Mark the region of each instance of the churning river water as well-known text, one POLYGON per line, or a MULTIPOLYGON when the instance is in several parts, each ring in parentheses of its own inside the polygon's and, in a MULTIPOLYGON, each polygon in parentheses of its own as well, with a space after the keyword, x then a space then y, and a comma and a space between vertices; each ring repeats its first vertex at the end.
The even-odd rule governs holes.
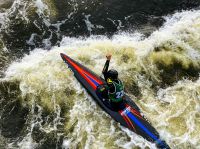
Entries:
POLYGON ((110 67, 118 70, 119 76, 124 83, 127 93, 141 109, 147 118, 158 131, 163 139, 174 149, 200 149, 200 80, 199 76, 200 68, 200 1, 176 0, 64 0, 0 0, 0 102, 0 149, 69 149, 83 148, 88 149, 136 149, 157 148, 153 144, 118 124, 98 106, 77 81, 61 59, 60 53, 65 53, 83 64, 100 75, 105 61, 105 56, 108 52, 113 54, 110 67))

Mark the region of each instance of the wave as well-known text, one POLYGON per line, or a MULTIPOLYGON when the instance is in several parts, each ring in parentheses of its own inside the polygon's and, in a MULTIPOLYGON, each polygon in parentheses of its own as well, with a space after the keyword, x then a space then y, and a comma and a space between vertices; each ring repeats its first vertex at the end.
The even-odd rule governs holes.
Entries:
POLYGON ((60 46, 53 46, 50 51, 38 47, 22 58, 11 63, 5 72, 5 77, 1 79, 1 85, 2 95, 1 106, 6 105, 1 111, 1 118, 6 118, 1 124, 1 135, 7 138, 7 144, 9 148, 17 147, 24 148, 33 148, 51 146, 55 148, 97 148, 101 147, 106 148, 129 148, 136 147, 143 148, 147 147, 152 148, 156 147, 130 131, 121 127, 99 108, 92 99, 80 85, 73 76, 72 72, 68 70, 60 57, 59 53, 65 53, 82 63, 100 75, 105 61, 105 53, 112 53, 111 68, 116 68, 119 72, 119 76, 123 81, 127 89, 127 93, 131 96, 152 124, 159 132, 162 138, 173 148, 200 148, 199 137, 200 126, 199 109, 200 105, 199 98, 199 54, 200 46, 199 42, 200 34, 200 14, 199 10, 179 12, 165 18, 167 20, 161 28, 155 31, 148 37, 138 32, 123 32, 116 34, 110 38, 103 35, 95 35, 88 37, 78 37, 80 38, 66 36, 61 39, 60 46), (24 117, 10 127, 6 126, 12 119, 16 120, 17 116, 24 117))

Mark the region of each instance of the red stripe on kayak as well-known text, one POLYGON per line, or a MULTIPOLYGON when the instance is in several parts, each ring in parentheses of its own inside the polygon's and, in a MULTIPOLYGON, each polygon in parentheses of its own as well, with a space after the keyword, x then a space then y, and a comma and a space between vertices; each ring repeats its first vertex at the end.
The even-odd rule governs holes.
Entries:
POLYGON ((103 82, 99 79, 88 72, 84 70, 83 70, 87 75, 93 79, 100 84, 103 84, 103 82))
POLYGON ((123 118, 127 124, 130 129, 131 127, 126 117, 122 114, 122 110, 119 111, 120 114, 123 118))
POLYGON ((64 54, 64 58, 78 71, 83 78, 85 78, 86 81, 91 85, 94 90, 96 90, 97 86, 84 74, 86 74, 100 84, 103 84, 103 82, 99 79, 93 76, 88 72, 80 68, 76 63, 71 60, 66 56, 64 54))
POLYGON ((120 114, 128 125, 129 128, 134 130, 136 133, 136 130, 131 121, 127 115, 123 114, 123 111, 121 109, 119 112, 120 114))
POLYGON ((125 116, 131 125, 134 131, 136 132, 135 127, 134 127, 132 122, 126 114, 125 116))
POLYGON ((129 108, 131 113, 132 113, 136 116, 142 119, 145 119, 141 116, 140 112, 134 109, 127 104, 125 104, 127 108, 129 108))

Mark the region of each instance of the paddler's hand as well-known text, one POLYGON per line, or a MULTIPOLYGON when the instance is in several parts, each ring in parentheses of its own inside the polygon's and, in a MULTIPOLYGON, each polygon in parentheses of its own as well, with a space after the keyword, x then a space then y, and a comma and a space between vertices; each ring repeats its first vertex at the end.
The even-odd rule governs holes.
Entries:
POLYGON ((110 60, 112 56, 111 54, 107 54, 106 56, 107 60, 110 60))

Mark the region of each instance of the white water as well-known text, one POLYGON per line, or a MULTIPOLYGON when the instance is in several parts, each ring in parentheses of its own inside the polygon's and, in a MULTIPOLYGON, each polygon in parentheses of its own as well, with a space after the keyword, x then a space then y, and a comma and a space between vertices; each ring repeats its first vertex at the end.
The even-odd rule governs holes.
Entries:
MULTIPOLYGON (((152 124, 159 132, 162 138, 173 148, 187 149, 188 148, 200 148, 200 140, 199 136, 200 130, 200 86, 199 79, 193 82, 187 79, 179 81, 173 85, 165 89, 160 88, 156 95, 151 88, 152 82, 149 81, 138 71, 142 68, 157 80, 159 81, 159 73, 155 65, 145 63, 146 60, 156 47, 160 47, 169 43, 173 43, 169 48, 170 52, 174 52, 181 53, 183 57, 180 57, 180 61, 186 68, 189 63, 199 66, 200 34, 200 11, 188 11, 175 14, 166 18, 166 22, 163 27, 156 31, 149 37, 144 39, 142 35, 138 33, 124 33, 116 35, 111 39, 103 36, 95 36, 88 38, 74 38, 64 37, 60 47, 53 47, 49 52, 42 49, 36 49, 28 55, 18 62, 13 62, 5 73, 7 75, 3 80, 12 81, 19 81, 22 96, 30 95, 32 98, 40 96, 40 100, 34 100, 41 107, 46 107, 58 114, 51 128, 55 130, 60 122, 59 106, 66 104, 72 104, 69 112, 64 114, 70 119, 65 123, 66 131, 77 121, 72 132, 65 134, 65 138, 63 142, 63 148, 76 148, 78 147, 87 149, 92 148, 133 148, 137 146, 141 148, 149 147, 155 149, 155 145, 148 142, 139 136, 120 126, 109 117, 106 113, 101 110, 79 84, 63 62, 59 54, 64 53, 79 61, 97 73, 100 74, 105 61, 105 57, 106 53, 112 53, 113 57, 111 62, 110 67, 118 70, 122 79, 130 81, 134 80, 141 89, 142 99, 138 100, 133 98, 138 105, 152 124), (123 54, 128 55, 130 58, 126 64, 120 59, 123 54), (68 95, 64 94, 66 91, 73 90, 76 94, 68 95), (176 52, 177 46, 184 50, 176 52), (130 72, 129 68, 133 68, 130 72)), ((32 126, 41 121, 34 121, 34 116, 30 125, 30 130, 26 137, 17 145, 22 148, 34 148, 37 146, 30 136, 32 126)), ((168 64, 173 63, 169 60, 173 55, 160 62, 168 64)), ((22 101, 32 106, 32 99, 29 101, 22 101)), ((158 57, 153 60, 160 60, 158 57)), ((134 92, 129 95, 134 96, 134 92)))

